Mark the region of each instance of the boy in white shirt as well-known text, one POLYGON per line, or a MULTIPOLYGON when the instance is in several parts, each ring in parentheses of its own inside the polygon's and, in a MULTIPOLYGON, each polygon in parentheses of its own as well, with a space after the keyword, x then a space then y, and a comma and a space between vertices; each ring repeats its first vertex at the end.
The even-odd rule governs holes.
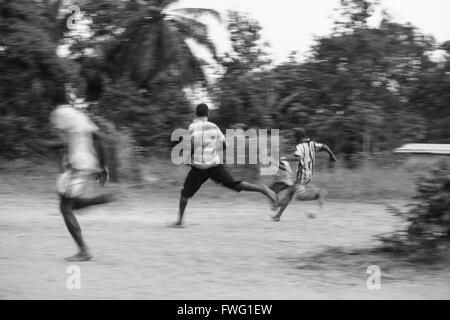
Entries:
POLYGON ((84 261, 91 260, 92 256, 82 236, 81 229, 73 211, 95 205, 107 203, 115 200, 115 196, 111 193, 89 198, 85 197, 86 186, 90 180, 99 180, 101 186, 107 182, 109 176, 101 141, 99 129, 85 113, 69 105, 60 105, 51 113, 50 120, 53 129, 58 135, 60 139, 55 141, 33 139, 28 141, 29 147, 43 147, 49 149, 61 150, 63 155, 61 166, 63 172, 57 176, 56 186, 60 201, 59 207, 64 219, 67 228, 79 249, 78 254, 65 259, 69 261, 84 261))
POLYGON ((182 189, 180 198, 178 219, 171 227, 182 227, 184 213, 189 199, 193 197, 200 188, 204 182, 210 179, 230 189, 238 192, 243 191, 256 192, 266 196, 272 203, 274 207, 278 200, 276 194, 268 187, 264 185, 257 185, 235 179, 227 169, 222 164, 216 149, 221 144, 226 148, 226 141, 225 137, 218 126, 208 120, 209 109, 207 105, 202 103, 197 106, 196 111, 196 118, 189 127, 189 131, 191 136, 191 158, 192 160, 191 169, 186 178, 182 189))

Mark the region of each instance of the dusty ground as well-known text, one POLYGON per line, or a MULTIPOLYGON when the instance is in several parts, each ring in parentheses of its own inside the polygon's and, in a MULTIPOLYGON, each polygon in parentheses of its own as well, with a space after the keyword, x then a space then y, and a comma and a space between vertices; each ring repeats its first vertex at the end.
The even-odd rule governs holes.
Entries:
MULTIPOLYGON (((361 262, 350 255, 333 268, 334 261, 331 256, 328 268, 301 268, 302 258, 326 251, 330 246, 351 249, 376 246, 372 236, 397 228, 399 222, 387 212, 382 202, 374 203, 339 201, 330 201, 316 219, 308 219, 305 213, 317 211, 315 203, 292 203, 280 224, 270 221, 267 201, 256 195, 238 195, 208 183, 187 208, 186 229, 171 229, 166 227, 176 216, 178 191, 176 186, 161 188, 154 187, 139 190, 127 189, 121 200, 113 204, 85 210, 78 216, 86 239, 96 260, 77 264, 81 267, 81 290, 69 290, 66 286, 68 264, 62 258, 75 253, 75 248, 57 209, 56 197, 52 192, 52 177, 45 179, 29 176, 25 180, 2 175, 3 185, 0 190, 0 299, 436 299, 449 299, 450 273, 449 269, 393 269, 386 260, 361 262), (379 264, 382 274, 380 290, 368 290, 366 284, 368 263, 379 264)), ((390 200, 390 204, 401 203, 390 200)))

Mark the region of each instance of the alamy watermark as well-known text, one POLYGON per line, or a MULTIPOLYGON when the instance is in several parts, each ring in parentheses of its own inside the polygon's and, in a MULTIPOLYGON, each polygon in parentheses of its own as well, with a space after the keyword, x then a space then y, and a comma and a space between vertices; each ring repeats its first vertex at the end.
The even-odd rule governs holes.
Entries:
POLYGON ((366 281, 367 287, 370 290, 377 290, 381 289, 381 270, 379 266, 375 265, 370 265, 367 269, 366 273, 370 275, 366 281))
POLYGON ((171 156, 172 162, 176 165, 208 162, 213 155, 218 154, 222 154, 226 160, 226 164, 240 164, 261 165, 261 175, 275 175, 278 171, 279 151, 279 129, 249 129, 245 131, 241 129, 227 129, 225 134, 226 150, 223 149, 223 143, 219 143, 210 150, 205 149, 205 142, 210 141, 219 141, 217 136, 219 133, 214 130, 205 130, 193 133, 185 129, 176 129, 171 136, 171 140, 180 142, 172 149, 171 156))
POLYGON ((77 265, 71 265, 67 267, 66 272, 69 276, 66 281, 66 287, 70 290, 80 290, 81 288, 81 268, 77 265))
POLYGON ((81 10, 79 6, 75 5, 70 5, 67 9, 67 10, 70 14, 66 21, 66 25, 69 30, 73 30, 78 28, 78 23, 81 16, 81 10))

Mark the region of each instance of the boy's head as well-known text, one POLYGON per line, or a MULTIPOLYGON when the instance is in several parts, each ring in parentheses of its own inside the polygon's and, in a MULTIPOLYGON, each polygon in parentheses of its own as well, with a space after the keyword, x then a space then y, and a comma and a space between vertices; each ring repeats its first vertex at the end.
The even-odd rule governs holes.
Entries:
POLYGON ((299 143, 307 139, 307 135, 305 130, 302 128, 294 128, 293 130, 294 136, 296 143, 299 143))
POLYGON ((207 104, 203 103, 197 105, 196 110, 196 116, 199 117, 207 117, 209 113, 209 109, 207 104))

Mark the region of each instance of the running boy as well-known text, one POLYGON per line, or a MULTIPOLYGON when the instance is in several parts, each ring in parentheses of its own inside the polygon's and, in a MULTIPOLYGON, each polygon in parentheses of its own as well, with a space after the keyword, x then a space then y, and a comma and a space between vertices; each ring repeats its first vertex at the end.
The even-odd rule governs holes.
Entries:
POLYGON ((91 260, 92 256, 82 236, 81 229, 72 210, 80 209, 113 201, 115 197, 111 194, 88 198, 83 197, 89 180, 98 180, 102 186, 108 181, 108 171, 105 164, 105 159, 99 129, 86 114, 69 105, 60 105, 52 113, 50 119, 53 127, 60 137, 60 141, 52 141, 30 140, 30 144, 37 144, 46 148, 61 150, 63 155, 62 168, 63 172, 58 176, 57 187, 60 203, 59 207, 69 232, 80 250, 77 254, 65 260, 70 261, 84 261, 91 260))
POLYGON ((209 107, 204 103, 197 105, 196 112, 196 117, 193 122, 189 127, 191 138, 191 169, 187 176, 182 189, 179 205, 179 214, 177 222, 172 225, 174 227, 182 227, 183 217, 189 198, 192 198, 204 182, 211 178, 213 181, 238 192, 243 191, 257 192, 266 196, 275 205, 277 201, 277 196, 271 189, 264 185, 256 185, 243 181, 235 180, 233 176, 228 172, 221 162, 216 149, 221 143, 225 148, 225 137, 219 128, 213 123, 208 121, 209 107))
POLYGON ((330 161, 336 162, 336 157, 327 145, 318 143, 309 138, 304 130, 300 128, 295 128, 294 133, 297 145, 294 154, 280 159, 278 180, 270 187, 278 194, 280 199, 278 205, 278 213, 271 218, 275 221, 280 221, 281 216, 294 196, 300 201, 317 200, 321 208, 327 191, 310 186, 306 187, 312 180, 316 158, 316 152, 327 152, 330 157, 330 161), (297 171, 294 177, 288 161, 293 161, 297 162, 297 171))

